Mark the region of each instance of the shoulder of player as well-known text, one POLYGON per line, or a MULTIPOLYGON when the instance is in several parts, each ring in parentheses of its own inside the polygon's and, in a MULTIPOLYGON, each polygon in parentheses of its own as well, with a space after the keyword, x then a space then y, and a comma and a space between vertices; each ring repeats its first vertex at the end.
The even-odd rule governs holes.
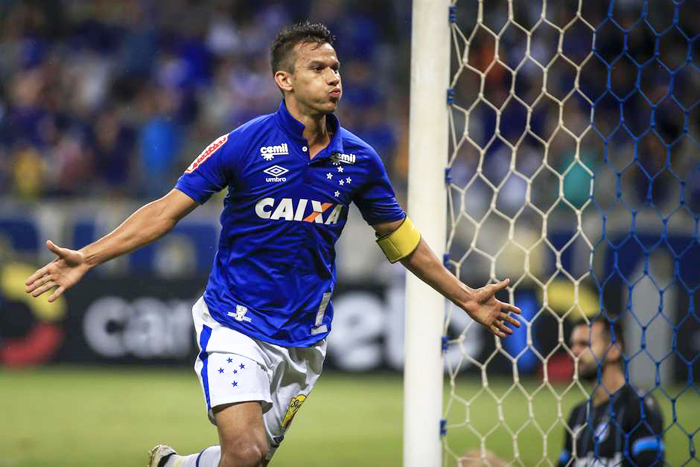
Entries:
POLYGON ((220 138, 225 140, 224 152, 229 152, 235 156, 239 156, 248 152, 249 149, 260 143, 269 135, 270 129, 274 129, 274 114, 268 114, 257 117, 242 124, 220 138))
POLYGON ((374 163, 381 162, 381 159, 376 150, 368 143, 350 131, 342 127, 340 129, 342 138, 343 150, 346 154, 355 154, 358 161, 360 162, 365 161, 374 163))
POLYGON ((242 124, 233 130, 228 134, 231 139, 241 141, 248 141, 257 137, 261 131, 269 130, 275 126, 274 118, 274 114, 266 114, 250 120, 242 124))
POLYGON ((643 400, 644 406, 644 411, 651 412, 657 414, 661 414, 661 409, 659 404, 656 398, 653 394, 649 393, 645 393, 639 390, 635 390, 635 394, 636 394, 639 400, 643 400))
POLYGON ((640 417, 643 411, 645 415, 652 414, 655 416, 661 416, 661 410, 659 404, 654 395, 631 386, 632 385, 627 385, 624 389, 623 402, 630 414, 635 418, 640 417))

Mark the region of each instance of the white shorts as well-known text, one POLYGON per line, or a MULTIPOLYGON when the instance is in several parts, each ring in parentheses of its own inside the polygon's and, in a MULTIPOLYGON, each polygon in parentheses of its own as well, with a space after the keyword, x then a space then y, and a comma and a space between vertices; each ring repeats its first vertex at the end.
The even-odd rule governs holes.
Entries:
POLYGON ((203 390, 209 420, 214 424, 213 408, 220 405, 252 401, 261 401, 269 449, 267 459, 271 458, 280 444, 296 413, 310 393, 321 372, 326 353, 326 339, 311 347, 284 347, 264 342, 247 336, 221 324, 211 317, 204 299, 200 298, 193 307, 192 313, 200 351, 194 366, 203 390))

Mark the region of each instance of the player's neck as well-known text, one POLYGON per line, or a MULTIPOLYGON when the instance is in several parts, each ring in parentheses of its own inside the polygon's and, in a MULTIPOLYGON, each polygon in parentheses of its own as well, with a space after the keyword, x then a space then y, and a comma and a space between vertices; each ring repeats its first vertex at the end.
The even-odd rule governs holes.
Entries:
POLYGON ((602 381, 596 385, 592 399, 594 404, 595 405, 599 405, 608 401, 611 394, 615 393, 626 384, 623 372, 619 365, 609 364, 604 368, 602 376, 602 381))
MULTIPOLYGON (((290 114, 305 126, 303 133, 304 138, 307 140, 310 150, 319 146, 322 148, 328 145, 330 141, 330 135, 327 126, 326 115, 307 108, 293 99, 286 99, 285 103, 290 114)), ((312 150, 312 155, 316 152, 312 150)))
POLYGON ((328 145, 330 141, 330 135, 326 123, 326 116, 323 115, 317 118, 310 117, 306 120, 301 120, 305 127, 303 135, 312 149, 319 145, 322 148, 328 145))

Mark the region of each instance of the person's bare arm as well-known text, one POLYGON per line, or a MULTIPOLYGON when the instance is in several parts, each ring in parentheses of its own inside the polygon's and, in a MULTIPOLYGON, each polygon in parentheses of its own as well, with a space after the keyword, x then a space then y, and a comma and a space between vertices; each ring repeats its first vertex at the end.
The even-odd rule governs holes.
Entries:
MULTIPOLYGON (((477 289, 473 289, 465 285, 446 268, 433 252, 425 240, 421 239, 415 251, 400 261, 404 266, 420 279, 459 307, 466 311, 470 317, 484 326, 491 332, 500 337, 504 337, 508 334, 512 334, 513 330, 507 326, 506 322, 520 328, 520 323, 514 318, 508 315, 509 311, 520 315, 520 309, 513 305, 502 302, 495 298, 496 292, 505 289, 509 283, 509 279, 477 289)), ((384 236, 396 230, 403 221, 398 221, 372 225, 378 236, 384 236)))
POLYGON ((460 467, 506 467, 508 463, 491 452, 487 450, 484 454, 483 458, 479 449, 468 451, 460 458, 460 467))
POLYGON ((198 205, 194 200, 178 190, 173 189, 165 196, 144 206, 135 212, 111 233, 79 250, 75 250, 59 247, 49 240, 46 243, 49 250, 56 254, 57 258, 30 276, 26 282, 26 292, 31 293, 33 297, 37 297, 50 290, 56 288, 48 300, 52 302, 62 295, 66 290, 76 284, 91 268, 144 246, 162 237, 174 227, 178 221, 195 209, 198 205))

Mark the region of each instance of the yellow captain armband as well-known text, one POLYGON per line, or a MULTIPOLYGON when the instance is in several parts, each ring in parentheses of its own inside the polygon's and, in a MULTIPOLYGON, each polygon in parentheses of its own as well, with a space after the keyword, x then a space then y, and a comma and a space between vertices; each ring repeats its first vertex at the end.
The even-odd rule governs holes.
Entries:
POLYGON ((421 235, 408 217, 406 217, 400 226, 396 230, 377 239, 377 242, 390 262, 394 263, 408 256, 415 251, 421 239, 421 235))

